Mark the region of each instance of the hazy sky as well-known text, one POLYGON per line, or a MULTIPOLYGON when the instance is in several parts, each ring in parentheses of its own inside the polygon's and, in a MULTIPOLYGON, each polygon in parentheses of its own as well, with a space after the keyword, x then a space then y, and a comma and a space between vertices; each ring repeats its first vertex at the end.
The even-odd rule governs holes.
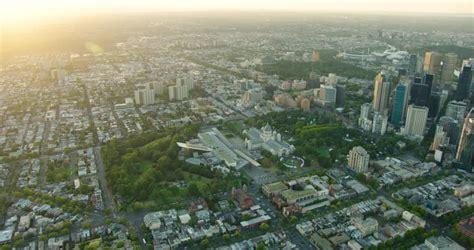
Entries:
POLYGON ((228 9, 251 10, 305 10, 310 11, 373 12, 414 12, 437 13, 474 13, 473 0, 0 0, 0 19, 6 19, 10 21, 14 19, 28 19, 42 17, 53 17, 61 15, 88 13, 95 12, 140 11, 181 10, 205 10, 228 9))

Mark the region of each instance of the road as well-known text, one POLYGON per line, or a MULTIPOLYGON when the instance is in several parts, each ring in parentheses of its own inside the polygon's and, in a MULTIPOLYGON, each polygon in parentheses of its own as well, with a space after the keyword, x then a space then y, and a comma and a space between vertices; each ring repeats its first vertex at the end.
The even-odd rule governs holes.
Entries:
POLYGON ((114 202, 112 193, 109 187, 108 188, 107 180, 105 174, 105 169, 101 155, 101 151, 100 153, 101 147, 99 146, 94 148, 94 152, 97 168, 97 172, 100 186, 102 191, 102 195, 104 203, 105 208, 110 210, 114 218, 117 216, 117 210, 114 202))

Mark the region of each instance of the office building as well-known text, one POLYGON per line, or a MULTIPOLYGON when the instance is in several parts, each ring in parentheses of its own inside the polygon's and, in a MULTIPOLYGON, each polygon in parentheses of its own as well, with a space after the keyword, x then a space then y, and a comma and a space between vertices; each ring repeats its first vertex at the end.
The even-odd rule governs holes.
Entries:
POLYGON ((391 85, 387 80, 385 75, 384 72, 380 72, 375 78, 374 85, 373 107, 373 111, 383 113, 387 111, 388 107, 389 97, 391 85))
POLYGON ((449 137, 449 143, 452 145, 457 145, 458 143, 459 134, 460 128, 461 130, 459 121, 448 116, 441 116, 439 120, 438 125, 443 127, 443 131, 447 132, 447 137, 449 137))
POLYGON ((387 115, 376 112, 375 111, 372 123, 372 133, 374 133, 380 135, 384 135, 386 132, 387 127, 388 123, 388 119, 387 115))
POLYGON ((135 98, 135 103, 138 105, 150 105, 155 103, 155 95, 154 90, 149 87, 149 84, 140 84, 135 86, 134 96, 135 98))
POLYGON ((423 137, 425 129, 428 116, 428 107, 418 106, 412 104, 408 106, 407 115, 404 129, 403 130, 403 134, 407 135, 408 136, 419 137, 423 137))
POLYGON ((474 108, 469 112, 464 121, 463 127, 461 132, 458 146, 456 156, 456 160, 462 164, 462 167, 472 173, 472 168, 474 165, 474 108))
POLYGON ((433 81, 433 75, 429 74, 425 74, 423 78, 422 79, 417 77, 415 78, 413 83, 410 88, 410 104, 413 104, 419 106, 428 106, 429 102, 429 98, 431 93, 433 81))
POLYGON ((345 93, 346 87, 344 85, 336 84, 336 107, 344 107, 345 99, 345 93))
POLYGON ((445 115, 452 118, 457 120, 461 122, 462 121, 464 120, 467 109, 467 105, 465 102, 459 101, 450 101, 447 106, 445 115))
POLYGON ((441 99, 441 95, 440 94, 436 92, 432 92, 428 101, 428 107, 429 111, 428 116, 430 118, 434 118, 437 116, 440 109, 441 108, 440 103, 441 99))
POLYGON ((348 167, 354 171, 358 173, 365 173, 368 171, 369 159, 370 158, 368 153, 367 152, 363 147, 358 146, 351 149, 347 157, 348 163, 348 167))
POLYGON ((400 126, 401 124, 404 120, 406 114, 406 110, 408 105, 408 84, 406 83, 399 83, 396 88, 395 91, 395 95, 393 99, 393 103, 391 119, 391 123, 395 126, 400 126))
POLYGON ((443 83, 448 82, 452 80, 454 76, 454 71, 456 67, 458 61, 458 57, 456 54, 452 53, 448 53, 444 55, 442 62, 441 76, 441 80, 443 83))
POLYGON ((407 74, 411 76, 415 76, 417 72, 417 68, 418 56, 417 54, 411 54, 409 58, 409 62, 408 67, 407 74))
POLYGON ((436 127, 435 137, 434 135, 433 141, 430 147, 430 150, 433 151, 438 149, 442 146, 448 145, 449 143, 449 138, 447 134, 447 132, 445 132, 442 126, 438 125, 436 127))
POLYGON ((326 107, 328 106, 333 107, 335 106, 337 94, 337 89, 333 86, 325 85, 321 85, 316 100, 316 102, 320 104, 321 106, 326 107))
POLYGON ((435 52, 428 52, 425 54, 425 58, 423 66, 423 72, 426 73, 430 74, 434 76, 432 89, 439 90, 440 88, 439 83, 441 72, 441 68, 443 55, 439 53, 435 52))
POLYGON ((446 102, 447 101, 449 96, 449 92, 446 90, 442 90, 440 94, 440 110, 445 106, 446 102))
POLYGON ((462 69, 459 76, 457 88, 455 96, 457 101, 465 100, 470 98, 471 91, 471 87, 472 75, 471 65, 464 65, 462 69))

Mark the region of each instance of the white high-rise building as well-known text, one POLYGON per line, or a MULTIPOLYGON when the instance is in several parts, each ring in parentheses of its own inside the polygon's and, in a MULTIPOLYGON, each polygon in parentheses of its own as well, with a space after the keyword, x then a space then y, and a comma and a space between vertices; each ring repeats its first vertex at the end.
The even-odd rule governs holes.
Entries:
POLYGON ((172 101, 177 100, 179 101, 188 98, 188 87, 186 84, 182 83, 171 86, 168 87, 169 100, 172 101))
POLYGON ((370 157, 366 150, 362 147, 358 146, 351 149, 347 157, 348 163, 349 168, 358 173, 364 173, 368 171, 369 159, 370 157))
POLYGON ((403 134, 410 136, 419 137, 423 137, 426 125, 428 114, 428 108, 423 106, 418 106, 411 104, 413 105, 409 105, 404 129, 403 130, 403 134))
POLYGON ((164 92, 166 88, 166 85, 162 82, 156 81, 152 83, 152 85, 155 95, 162 95, 164 92))
POLYGON ((366 131, 370 131, 372 128, 372 122, 369 118, 370 112, 371 114, 372 104, 370 103, 365 103, 361 105, 361 107, 360 116, 358 121, 359 127, 366 131))
POLYGON ((321 85, 316 99, 317 103, 324 107, 329 106, 334 106, 336 102, 336 98, 337 90, 335 87, 327 85, 321 85))
POLYGON ((372 123, 372 133, 374 133, 380 135, 384 135, 386 132, 387 127, 388 123, 388 116, 384 114, 378 113, 374 113, 374 117, 372 123))
POLYGON ((177 78, 176 81, 176 85, 186 85, 188 89, 188 91, 194 89, 195 85, 194 83, 194 79, 193 78, 189 76, 190 77, 181 78, 177 78))
POLYGON ((135 103, 138 105, 150 105, 155 103, 155 95, 154 90, 150 88, 149 84, 140 84, 135 86, 134 96, 135 98, 135 103))

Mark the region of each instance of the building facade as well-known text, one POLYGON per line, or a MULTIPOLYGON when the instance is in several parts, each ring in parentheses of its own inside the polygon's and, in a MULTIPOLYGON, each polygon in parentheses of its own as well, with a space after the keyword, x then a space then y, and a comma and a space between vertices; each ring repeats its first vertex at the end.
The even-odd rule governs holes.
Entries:
POLYGON ((403 123, 406 113, 406 111, 408 103, 408 84, 404 83, 399 83, 396 88, 395 93, 393 104, 391 119, 391 123, 395 126, 399 126, 403 123))
POLYGON ((362 147, 358 146, 350 150, 350 151, 347 157, 348 163, 349 168, 358 173, 364 173, 368 171, 368 169, 369 161, 370 157, 366 150, 362 147))
POLYGON ((408 109, 407 114, 405 125, 403 132, 405 135, 417 137, 423 137, 426 125, 428 114, 428 108, 426 107, 413 105, 409 105, 408 109))

